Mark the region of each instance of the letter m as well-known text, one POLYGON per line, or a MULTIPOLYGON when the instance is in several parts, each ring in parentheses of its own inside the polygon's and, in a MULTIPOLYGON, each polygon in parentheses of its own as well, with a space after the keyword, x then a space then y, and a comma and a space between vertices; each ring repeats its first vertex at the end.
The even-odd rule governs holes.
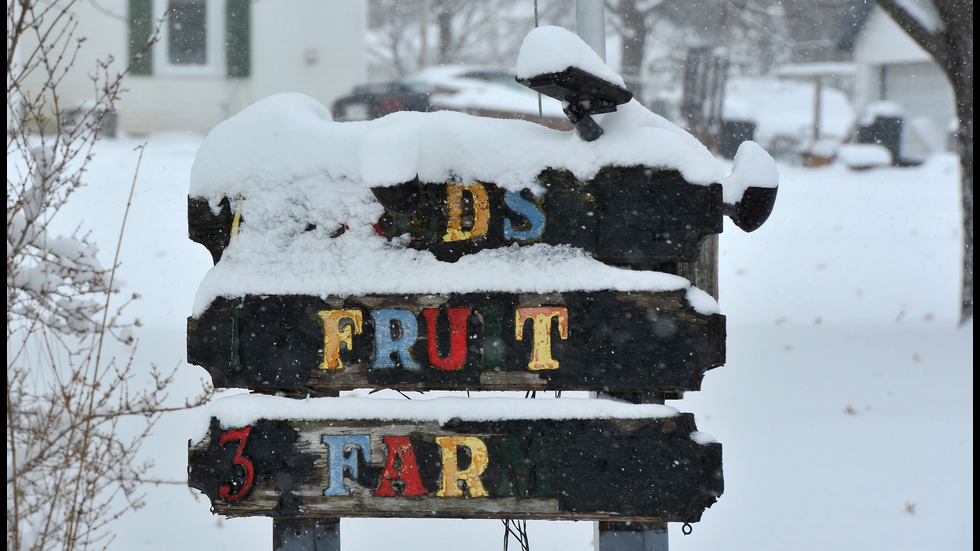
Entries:
POLYGON ((494 436, 493 440, 499 452, 500 460, 500 483, 496 492, 496 497, 512 497, 516 493, 517 497, 553 497, 557 495, 551 486, 550 453, 553 442, 552 437, 535 437, 530 439, 526 453, 522 450, 517 438, 510 436, 494 436))

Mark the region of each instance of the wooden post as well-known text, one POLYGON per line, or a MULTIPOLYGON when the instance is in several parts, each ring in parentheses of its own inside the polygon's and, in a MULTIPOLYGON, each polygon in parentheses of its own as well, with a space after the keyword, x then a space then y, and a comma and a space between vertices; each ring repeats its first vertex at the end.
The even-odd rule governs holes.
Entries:
POLYGON ((288 519, 274 518, 273 523, 273 551, 340 551, 340 518, 303 519, 288 519))
MULTIPOLYGON (((635 527, 629 530, 624 530, 625 523, 595 522, 594 529, 596 533, 595 542, 596 551, 667 551, 667 528, 666 523, 659 524, 656 531, 638 530, 635 527), (647 539, 651 541, 651 547, 644 544, 647 539), (657 546, 652 545, 654 540, 658 542, 657 546)), ((604 5, 601 1, 587 0, 577 0, 577 10, 579 34, 605 61, 604 5)), ((658 403, 663 403, 662 397, 657 395, 658 403)), ((611 397, 620 397, 614 394, 606 394, 611 397)), ((599 392, 600 398, 605 394, 599 392)))
POLYGON ((596 548, 605 551, 668 551, 668 535, 666 523, 630 523, 608 522, 597 522, 596 535, 596 548))
MULTIPOLYGON (((340 532, 340 517, 327 517, 315 519, 295 519, 273 518, 273 551, 341 551, 340 532)), ((327 392, 320 394, 324 396, 339 397, 340 392, 327 392)))
MULTIPOLYGON (((669 545, 667 523, 641 523, 595 522, 595 551, 669 551, 669 545)), ((697 260, 693 262, 678 263, 675 270, 676 274, 686 278, 695 286, 709 293, 717 300, 719 295, 718 290, 718 236, 714 234, 705 238, 701 245, 697 260)), ((628 401, 634 403, 664 403, 665 398, 678 399, 682 398, 682 393, 672 396, 654 393, 601 393, 597 396, 628 401)))

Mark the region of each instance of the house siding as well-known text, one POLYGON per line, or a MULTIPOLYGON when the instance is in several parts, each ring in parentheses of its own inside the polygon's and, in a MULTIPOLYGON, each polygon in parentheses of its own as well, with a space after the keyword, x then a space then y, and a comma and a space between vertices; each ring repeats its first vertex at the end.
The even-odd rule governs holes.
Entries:
MULTIPOLYGON (((251 43, 247 68, 243 68, 240 60, 233 60, 235 77, 229 77, 227 71, 214 75, 186 75, 132 74, 126 77, 126 91, 117 106, 118 128, 126 133, 139 134, 167 131, 187 131, 204 134, 219 123, 252 103, 275 93, 296 92, 311 96, 326 105, 365 79, 364 37, 367 21, 366 0, 279 0, 256 2, 250 4, 251 43)), ((103 0, 97 9, 89 3, 76 3, 78 23, 77 37, 86 37, 76 62, 77 69, 60 83, 61 105, 65 107, 94 99, 93 84, 87 75, 93 71, 99 58, 114 57, 113 70, 120 71, 131 60, 129 15, 131 0, 103 0)), ((27 83, 33 89, 40 89, 44 80, 35 74, 27 83)))
POLYGON ((883 100, 895 101, 902 106, 905 123, 901 146, 902 156, 907 159, 923 159, 931 153, 944 148, 946 131, 955 114, 952 88, 946 76, 933 61, 929 54, 916 43, 880 8, 875 7, 861 31, 854 45, 855 79, 855 107, 860 114, 872 101, 883 100))

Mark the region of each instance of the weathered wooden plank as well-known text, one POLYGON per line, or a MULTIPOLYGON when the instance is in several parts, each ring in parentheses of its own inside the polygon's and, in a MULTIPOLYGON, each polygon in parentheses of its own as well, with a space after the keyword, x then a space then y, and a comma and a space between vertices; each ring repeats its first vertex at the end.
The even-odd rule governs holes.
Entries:
POLYGON ((324 392, 360 388, 392 388, 406 390, 591 390, 670 391, 698 390, 705 371, 725 363, 725 316, 698 312, 687 302, 684 290, 659 292, 572 292, 545 294, 478 293, 438 295, 385 295, 342 297, 278 296, 248 296, 236 299, 218 299, 200 317, 188 319, 187 362, 207 368, 216 387, 236 387, 264 391, 324 392))
MULTIPOLYGON (((638 166, 604 168, 590 181, 581 181, 568 171, 546 170, 539 177, 541 193, 536 196, 527 189, 520 192, 505 190, 491 183, 421 183, 416 181, 371 190, 386 210, 376 227, 387 240, 409 235, 408 247, 430 251, 440 260, 454 262, 464 255, 494 248, 537 244, 568 245, 583 249, 604 263, 639 269, 659 269, 665 264, 695 260, 701 240, 722 231, 724 208, 720 183, 707 186, 688 184, 677 171, 638 166)), ((218 214, 212 212, 203 198, 189 198, 189 238, 206 246, 217 260, 230 240, 233 209, 226 203, 218 214)), ((308 220, 311 227, 323 223, 317 220, 308 220)))
POLYGON ((340 517, 427 517, 695 522, 723 491, 721 444, 695 442, 693 414, 681 414, 666 418, 618 420, 527 419, 499 421, 397 422, 379 420, 261 421, 227 430, 213 417, 208 437, 189 448, 189 484, 210 497, 214 513, 230 516, 265 516, 297 518, 340 517))
POLYGON ((602 262, 639 269, 654 269, 662 263, 694 260, 702 238, 722 231, 723 204, 720 185, 706 186, 688 184, 678 172, 638 166, 604 168, 591 180, 583 182, 567 171, 547 170, 538 179, 545 191, 537 198, 528 191, 509 192, 491 184, 422 184, 416 181, 392 187, 372 189, 387 211, 380 228, 387 238, 408 234, 410 247, 432 251, 439 260, 454 261, 463 255, 490 248, 539 243, 574 246, 584 249, 602 262))

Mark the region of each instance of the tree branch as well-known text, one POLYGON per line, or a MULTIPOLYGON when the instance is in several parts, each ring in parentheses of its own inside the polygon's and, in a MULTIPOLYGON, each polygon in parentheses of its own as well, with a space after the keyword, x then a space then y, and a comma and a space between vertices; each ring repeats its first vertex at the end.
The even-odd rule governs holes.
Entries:
POLYGON ((917 43, 921 46, 941 65, 945 67, 949 66, 951 53, 947 40, 947 30, 934 32, 929 30, 900 4, 898 0, 875 0, 878 5, 917 43))

